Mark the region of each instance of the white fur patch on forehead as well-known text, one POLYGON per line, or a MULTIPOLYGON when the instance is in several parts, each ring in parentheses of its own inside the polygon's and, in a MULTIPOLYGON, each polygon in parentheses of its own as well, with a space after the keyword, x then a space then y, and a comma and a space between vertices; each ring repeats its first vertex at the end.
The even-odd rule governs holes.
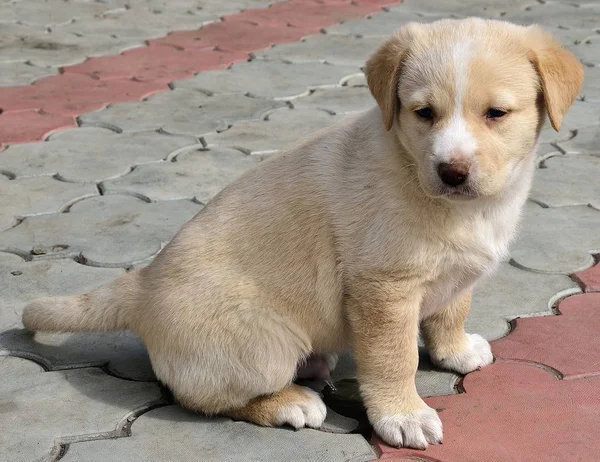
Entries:
POLYGON ((471 59, 474 53, 475 44, 472 39, 466 39, 460 41, 455 44, 452 50, 452 58, 455 75, 454 102, 454 106, 449 124, 435 136, 433 146, 433 153, 438 160, 442 162, 450 161, 454 157, 473 157, 477 149, 477 143, 475 137, 469 132, 468 127, 463 114, 463 103, 468 90, 469 75, 471 59))

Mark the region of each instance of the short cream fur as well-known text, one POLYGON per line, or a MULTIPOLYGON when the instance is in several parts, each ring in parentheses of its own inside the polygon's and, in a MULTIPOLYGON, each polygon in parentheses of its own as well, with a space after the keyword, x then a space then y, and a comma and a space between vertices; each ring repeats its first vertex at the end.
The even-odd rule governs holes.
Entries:
POLYGON ((320 427, 327 409, 317 394, 293 383, 298 363, 311 354, 327 354, 352 349, 357 361, 361 392, 375 430, 388 444, 422 448, 442 441, 442 422, 417 394, 415 380, 418 360, 417 339, 420 330, 436 364, 464 374, 493 362, 489 344, 481 337, 463 332, 473 285, 505 258, 530 187, 537 141, 546 113, 557 130, 582 86, 583 70, 576 58, 540 29, 472 18, 405 25, 369 59, 366 69, 368 84, 379 106, 350 117, 266 161, 226 188, 184 227, 147 268, 131 272, 111 284, 83 296, 40 299, 25 307, 23 323, 30 330, 66 332, 130 329, 139 334, 147 346, 157 377, 169 386, 184 406, 208 414, 221 414, 267 426, 282 425, 320 427), (457 195, 440 182, 435 170, 440 161, 459 161, 469 169, 468 189, 457 195), (507 115, 497 120, 485 116, 490 108, 501 108, 507 115), (414 112, 425 107, 432 109, 432 120, 425 120, 414 112))

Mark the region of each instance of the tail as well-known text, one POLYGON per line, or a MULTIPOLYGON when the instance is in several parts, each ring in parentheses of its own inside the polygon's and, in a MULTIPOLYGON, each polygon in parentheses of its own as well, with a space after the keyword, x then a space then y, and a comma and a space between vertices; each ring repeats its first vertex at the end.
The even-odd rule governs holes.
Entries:
POLYGON ((32 331, 61 332, 92 331, 98 332, 129 329, 130 313, 137 303, 139 291, 139 271, 132 271, 114 281, 87 294, 68 297, 47 297, 36 300, 27 305, 24 310, 22 320, 25 327, 32 331))

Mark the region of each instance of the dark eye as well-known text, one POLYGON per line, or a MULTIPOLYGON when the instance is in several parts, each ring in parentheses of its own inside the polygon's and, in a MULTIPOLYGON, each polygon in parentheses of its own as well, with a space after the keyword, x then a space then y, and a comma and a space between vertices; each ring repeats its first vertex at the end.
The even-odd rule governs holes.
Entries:
POLYGON ((486 117, 487 118, 492 120, 501 118, 507 114, 507 112, 499 109, 494 108, 490 108, 487 112, 486 117))
POLYGON ((433 111, 430 107, 426 107, 416 110, 415 112, 419 117, 425 120, 433 120, 434 114, 433 115, 433 111))

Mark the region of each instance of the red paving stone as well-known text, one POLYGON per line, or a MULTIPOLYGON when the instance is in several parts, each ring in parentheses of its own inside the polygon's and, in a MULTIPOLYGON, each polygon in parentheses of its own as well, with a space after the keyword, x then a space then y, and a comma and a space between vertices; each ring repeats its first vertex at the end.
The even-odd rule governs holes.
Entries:
POLYGON ((159 81, 149 82, 138 82, 128 79, 122 79, 106 82, 82 75, 72 74, 65 74, 40 79, 32 85, 15 87, 0 87, 0 104, 5 113, 13 111, 32 110, 41 110, 49 114, 56 114, 74 116, 101 109, 111 103, 133 101, 138 101, 156 93, 169 90, 167 84, 159 81))
POLYGON ((497 363, 466 376, 463 382, 464 394, 426 399, 428 404, 438 410, 444 425, 444 445, 430 447, 424 451, 391 448, 376 439, 376 445, 381 452, 381 458, 389 461, 420 460, 451 462, 486 461, 546 461, 597 460, 600 447, 600 372, 600 293, 587 293, 566 298, 559 305, 560 315, 518 319, 514 330, 506 337, 494 342, 492 347, 497 363))
POLYGON ((427 450, 393 449, 376 440, 376 445, 382 453, 381 459, 388 461, 410 460, 414 458, 421 460, 451 462, 541 462, 589 461, 598 460, 600 448, 600 376, 577 380, 558 380, 553 374, 542 368, 528 363, 500 362, 468 375, 463 381, 465 394, 431 398, 425 401, 439 412, 444 425, 444 445, 430 446, 427 450))
POLYGON ((53 133, 58 131, 76 127, 77 123, 74 117, 54 114, 42 114, 32 109, 27 111, 4 113, 0 114, 0 139, 6 145, 25 143, 33 141, 42 141, 53 133))
POLYGON ((600 293, 590 293, 568 297, 559 304, 560 315, 517 319, 514 331, 506 337, 494 342, 493 351, 496 358, 519 360, 540 363, 553 368, 563 374, 566 379, 600 374, 600 293))
POLYGON ((319 31, 302 28, 285 26, 277 27, 272 27, 239 20, 226 20, 222 22, 210 24, 197 31, 189 31, 175 32, 163 38, 150 41, 150 45, 166 45, 186 50, 198 48, 216 47, 220 50, 235 50, 245 52, 245 59, 249 59, 247 53, 264 49, 278 43, 289 43, 299 41, 304 37, 319 31))
POLYGON ((173 81, 189 78, 202 71, 221 69, 225 69, 235 62, 248 60, 248 54, 244 52, 231 52, 217 51, 213 49, 187 50, 181 50, 171 47, 164 47, 150 46, 126 52, 121 55, 91 59, 81 64, 69 67, 64 69, 65 74, 84 74, 98 80, 117 79, 134 79, 141 82, 157 82, 166 84, 173 81))
POLYGON ((298 41, 307 35, 319 33, 320 29, 350 19, 358 19, 381 11, 383 7, 400 3, 400 0, 291 0, 274 4, 267 8, 246 10, 238 14, 225 17, 223 21, 205 26, 196 31, 174 32, 161 39, 151 41, 150 46, 128 51, 118 56, 92 58, 78 65, 63 67, 63 74, 41 79, 31 85, 0 88, 0 111, 4 112, 0 117, 0 147, 8 144, 42 141, 49 133, 74 126, 73 116, 101 109, 112 103, 141 100, 155 93, 168 90, 167 83, 188 78, 201 71, 226 68, 235 62, 247 60, 250 52, 266 48, 274 44, 298 41), (27 112, 16 115, 20 110, 27 112))
POLYGON ((600 263, 599 263, 585 271, 574 274, 575 278, 579 281, 586 292, 600 292, 600 263))

